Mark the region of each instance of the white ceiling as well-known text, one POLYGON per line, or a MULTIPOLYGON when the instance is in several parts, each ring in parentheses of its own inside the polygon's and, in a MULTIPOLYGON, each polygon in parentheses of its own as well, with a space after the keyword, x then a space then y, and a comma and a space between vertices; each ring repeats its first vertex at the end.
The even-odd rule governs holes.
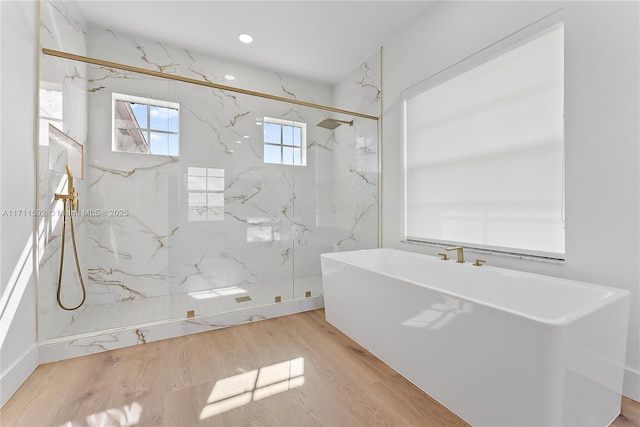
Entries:
POLYGON ((330 84, 338 82, 376 52, 388 39, 408 25, 412 20, 426 12, 436 2, 432 1, 311 1, 251 1, 127 0, 79 0, 79 5, 87 24, 208 54, 283 73, 330 84), (251 45, 239 43, 238 33, 249 32, 256 39, 251 45))

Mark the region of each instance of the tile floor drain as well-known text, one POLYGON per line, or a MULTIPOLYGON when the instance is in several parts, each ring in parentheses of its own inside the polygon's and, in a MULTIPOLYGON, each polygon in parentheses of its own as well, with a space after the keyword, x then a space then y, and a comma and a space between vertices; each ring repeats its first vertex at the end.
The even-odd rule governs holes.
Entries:
POLYGON ((245 296, 241 297, 236 297, 235 299, 237 303, 245 302, 250 301, 252 300, 250 296, 245 296))

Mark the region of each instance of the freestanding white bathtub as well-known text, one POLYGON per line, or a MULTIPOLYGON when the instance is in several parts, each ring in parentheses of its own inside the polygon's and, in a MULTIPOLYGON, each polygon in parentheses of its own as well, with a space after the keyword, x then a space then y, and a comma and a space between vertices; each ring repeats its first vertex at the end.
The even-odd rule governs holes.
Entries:
POLYGON ((620 412, 630 293, 624 290, 487 266, 478 267, 430 256, 390 249, 374 249, 321 255, 326 317, 328 321, 473 426, 608 426, 620 412))

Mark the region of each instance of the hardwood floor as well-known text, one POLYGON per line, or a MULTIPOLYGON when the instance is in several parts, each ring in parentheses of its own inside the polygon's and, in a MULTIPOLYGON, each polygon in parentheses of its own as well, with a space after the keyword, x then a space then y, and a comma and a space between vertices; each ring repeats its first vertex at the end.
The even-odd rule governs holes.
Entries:
MULTIPOLYGON (((203 425, 232 426, 355 426, 391 425, 400 426, 463 426, 467 424, 325 321, 323 309, 304 313, 82 357, 40 366, 0 411, 0 425, 5 426, 92 426, 121 425, 180 426, 203 425)), ((611 425, 617 427, 640 426, 640 403, 627 399, 623 401, 623 414, 611 425)))

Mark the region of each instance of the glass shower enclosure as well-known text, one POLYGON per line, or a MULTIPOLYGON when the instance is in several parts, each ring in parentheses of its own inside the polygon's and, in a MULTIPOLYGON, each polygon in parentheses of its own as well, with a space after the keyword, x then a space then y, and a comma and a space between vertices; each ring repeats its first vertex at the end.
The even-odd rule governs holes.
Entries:
MULTIPOLYGON (((378 247, 378 120, 271 99, 42 54, 40 91, 39 208, 48 212, 39 225, 38 326, 45 361, 68 357, 322 307, 320 253, 378 247), (66 193, 69 177, 64 168, 71 163, 79 210, 65 214, 55 194, 66 193), (70 226, 62 236, 63 216, 72 214, 80 269, 76 269, 70 226), (81 277, 86 285, 86 302, 76 311, 62 310, 56 301, 56 292, 69 307, 83 299, 81 277), (335 130, 316 125, 327 119, 337 119, 335 130)), ((46 48, 225 85, 224 74, 234 73, 238 87, 321 105, 344 105, 375 116, 380 108, 378 53, 334 87, 285 76, 104 29, 85 26, 70 2, 42 2, 42 46, 46 48)))

